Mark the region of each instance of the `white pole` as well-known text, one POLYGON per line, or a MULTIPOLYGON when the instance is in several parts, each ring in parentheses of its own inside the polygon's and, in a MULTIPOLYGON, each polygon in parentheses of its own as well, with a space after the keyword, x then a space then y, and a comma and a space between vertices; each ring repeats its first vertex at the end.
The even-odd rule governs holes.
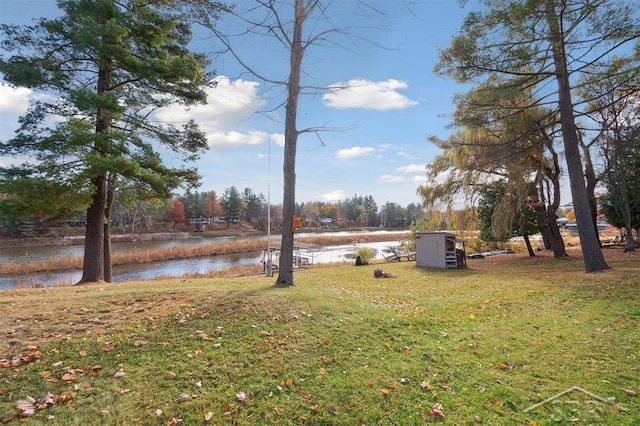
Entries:
POLYGON ((265 261, 265 277, 272 277, 272 260, 270 242, 270 228, 271 224, 270 205, 270 161, 271 157, 270 148, 270 135, 268 141, 268 172, 267 189, 268 197, 267 195, 268 202, 267 215, 268 217, 267 222, 267 253, 265 261))

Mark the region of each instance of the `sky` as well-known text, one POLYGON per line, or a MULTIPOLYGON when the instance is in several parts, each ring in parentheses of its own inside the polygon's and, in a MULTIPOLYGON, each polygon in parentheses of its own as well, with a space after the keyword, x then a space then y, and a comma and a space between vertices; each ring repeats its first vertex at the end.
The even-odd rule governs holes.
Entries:
MULTIPOLYGON (((298 139, 296 163, 296 202, 337 202, 357 195, 372 196, 380 208, 388 201, 404 205, 422 202, 416 192, 419 185, 426 183, 425 167, 440 151, 426 139, 432 134, 444 139, 449 133, 447 115, 453 113, 452 96, 464 89, 451 80, 433 73, 439 50, 447 47, 474 3, 461 8, 456 0, 366 0, 369 6, 385 13, 385 19, 351 13, 361 1, 341 0, 333 3, 322 21, 310 21, 308 28, 321 32, 329 23, 335 28, 350 27, 350 35, 332 39, 335 43, 312 46, 307 50, 303 66, 303 84, 310 87, 300 99, 298 129, 323 128, 320 132, 303 133, 298 139)), ((228 187, 247 188, 277 204, 282 203, 284 127, 283 88, 266 83, 245 71, 230 54, 215 54, 222 46, 208 33, 197 31, 192 44, 194 50, 210 54, 216 85, 208 90, 208 104, 187 109, 173 107, 156 114, 160 119, 177 123, 193 118, 206 133, 210 149, 194 163, 202 177, 201 191, 216 191, 220 196, 228 187)), ((258 73, 271 80, 286 81, 288 56, 269 38, 235 37, 234 44, 239 56, 258 73)), ((27 111, 29 99, 41 94, 1 84, 0 89, 0 140, 8 140, 17 127, 17 118, 27 111)), ((60 15, 54 0, 0 0, 0 23, 31 24, 33 19, 60 15)), ((227 35, 238 29, 238 23, 224 17, 217 25, 227 35)), ((171 166, 175 160, 168 152, 161 152, 165 161, 171 166)), ((250 5, 249 0, 234 0, 240 9, 250 5)))

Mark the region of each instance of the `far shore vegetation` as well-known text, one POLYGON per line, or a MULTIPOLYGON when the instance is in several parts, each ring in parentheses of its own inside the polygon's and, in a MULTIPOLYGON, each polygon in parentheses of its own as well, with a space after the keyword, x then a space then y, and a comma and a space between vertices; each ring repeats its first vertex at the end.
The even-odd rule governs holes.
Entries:
MULTIPOLYGON (((180 245, 168 248, 154 249, 144 249, 122 252, 112 253, 112 265, 138 264, 179 259, 243 253, 255 253, 259 255, 266 247, 266 239, 239 239, 234 241, 214 242, 197 245, 180 245)), ((0 265, 0 274, 22 274, 45 271, 73 270, 82 268, 82 256, 72 256, 68 257, 56 257, 45 260, 30 262, 5 262, 0 265)), ((295 239, 295 243, 309 244, 317 246, 322 246, 344 244, 354 244, 367 242, 396 241, 409 238, 411 234, 408 230, 407 233, 381 233, 377 234, 371 233, 360 236, 349 235, 321 236, 304 237, 295 239)), ((272 237, 273 244, 278 245, 279 241, 278 237, 272 237)))

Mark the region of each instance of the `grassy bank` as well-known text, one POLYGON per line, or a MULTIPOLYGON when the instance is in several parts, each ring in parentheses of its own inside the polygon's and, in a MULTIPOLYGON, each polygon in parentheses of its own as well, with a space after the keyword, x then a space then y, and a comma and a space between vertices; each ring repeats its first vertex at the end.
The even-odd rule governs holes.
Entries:
POLYGON ((272 288, 273 278, 209 279, 173 280, 94 286, 0 291, 0 373, 0 422, 19 425, 18 400, 28 410, 31 397, 38 400, 28 424, 68 425, 277 424, 351 425, 366 424, 420 425, 434 423, 457 425, 493 424, 506 425, 582 424, 640 425, 640 340, 640 258, 638 253, 622 254, 618 248, 604 251, 612 268, 600 274, 586 274, 575 251, 570 259, 530 258, 516 254, 469 261, 468 270, 433 270, 416 268, 414 263, 314 268, 296 271, 296 288, 272 288), (528 412, 524 410, 575 385, 605 400, 601 401, 577 390, 528 412), (373 279, 373 269, 381 267, 393 277, 373 279))
MULTIPOLYGON (((242 253, 253 253, 260 254, 265 247, 266 241, 259 239, 249 239, 196 245, 182 245, 166 248, 117 252, 112 254, 112 265, 138 264, 179 259, 242 253)), ((47 271, 73 270, 82 268, 83 260, 82 256, 66 256, 64 257, 55 257, 45 260, 30 262, 7 262, 0 264, 0 274, 24 274, 47 271)), ((357 237, 351 236, 325 236, 296 238, 295 242, 320 246, 383 241, 396 241, 403 236, 396 234, 369 234, 357 237)), ((272 244, 280 244, 276 239, 272 244)))

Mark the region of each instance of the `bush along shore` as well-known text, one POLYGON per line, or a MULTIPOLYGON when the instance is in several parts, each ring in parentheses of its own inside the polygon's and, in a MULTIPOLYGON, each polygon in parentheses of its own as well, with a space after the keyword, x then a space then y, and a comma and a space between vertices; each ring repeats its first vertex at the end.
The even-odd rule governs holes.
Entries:
MULTIPOLYGON (((156 249, 143 250, 139 249, 124 252, 112 253, 112 265, 138 264, 171 260, 233 254, 250 253, 260 254, 265 247, 266 241, 262 239, 248 239, 243 240, 219 242, 197 245, 187 245, 156 249)), ((31 262, 20 263, 16 262, 6 262, 0 265, 0 274, 23 274, 48 271, 75 270, 82 268, 83 256, 66 256, 31 262)), ((411 234, 385 233, 383 234, 367 234, 356 236, 325 236, 296 238, 296 243, 311 244, 319 247, 323 246, 386 241, 397 241, 407 238, 411 234)), ((280 245, 277 238, 272 241, 272 245, 280 245)))

